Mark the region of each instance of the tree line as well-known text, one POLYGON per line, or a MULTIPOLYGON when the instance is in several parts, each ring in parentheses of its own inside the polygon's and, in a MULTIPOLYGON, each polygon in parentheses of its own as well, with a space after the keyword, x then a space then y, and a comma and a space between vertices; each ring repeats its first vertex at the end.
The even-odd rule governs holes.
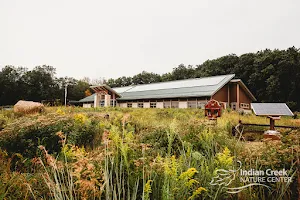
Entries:
MULTIPOLYGON (((300 75, 300 49, 293 47, 283 50, 272 50, 268 49, 252 53, 248 53, 238 56, 235 54, 230 54, 216 59, 208 60, 196 66, 181 64, 170 72, 161 75, 144 71, 131 77, 122 76, 116 79, 110 79, 102 81, 111 87, 119 87, 131 85, 187 79, 234 73, 239 78, 245 83, 260 102, 287 102, 291 109, 296 110, 300 110, 300 75)), ((88 89, 90 84, 88 79, 81 80, 77 80, 73 78, 59 78, 55 77, 55 68, 46 65, 35 67, 32 71, 22 67, 5 66, 0 72, 0 105, 9 105, 14 104, 17 100, 22 99, 38 101, 59 99, 62 103, 64 95, 64 86, 69 83, 68 90, 68 99, 78 100, 91 93, 88 89)))
POLYGON ((44 102, 58 105, 63 104, 64 100, 65 85, 68 89, 68 100, 77 100, 83 98, 88 93, 89 83, 83 80, 78 80, 69 77, 57 78, 55 68, 51 66, 44 65, 42 66, 38 66, 31 70, 23 67, 5 66, 0 72, 0 106, 7 105, 11 105, 15 104, 19 100, 28 100, 40 102, 44 101, 44 102))
POLYGON ((212 60, 208 60, 201 64, 195 66, 180 64, 178 67, 174 68, 172 72, 160 75, 153 73, 143 72, 132 77, 122 77, 115 79, 111 79, 107 80, 108 85, 114 87, 118 87, 130 85, 177 80, 192 78, 196 78, 219 75, 226 74, 236 74, 235 78, 241 78, 255 96, 259 102, 286 102, 292 110, 300 110, 300 50, 294 47, 290 47, 285 50, 272 50, 268 49, 256 52, 257 53, 248 53, 238 56, 235 54, 231 54, 212 60))

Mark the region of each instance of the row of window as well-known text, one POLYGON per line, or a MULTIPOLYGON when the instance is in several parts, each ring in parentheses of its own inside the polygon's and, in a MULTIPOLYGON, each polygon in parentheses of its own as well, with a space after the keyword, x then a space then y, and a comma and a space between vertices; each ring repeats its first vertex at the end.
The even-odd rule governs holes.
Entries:
MULTIPOLYGON (((200 108, 204 109, 206 103, 204 102, 202 102, 191 101, 187 102, 188 104, 188 108, 200 108)), ((166 108, 179 108, 179 102, 175 101, 166 101, 164 102, 163 103, 163 107, 166 108)), ((157 107, 157 103, 155 102, 150 102, 150 108, 155 108, 157 107)), ((144 108, 144 103, 140 102, 138 104, 137 102, 137 107, 140 108, 144 108)), ((127 103, 127 107, 129 108, 132 108, 132 103, 127 103)))
POLYGON ((204 109, 205 107, 206 102, 201 102, 193 101, 189 101, 188 104, 188 108, 199 108, 204 109))
POLYGON ((240 103, 241 108, 249 109, 250 105, 246 103, 240 103))
MULTIPOLYGON (((206 103, 204 102, 189 101, 186 103, 188 103, 187 107, 190 108, 199 108, 204 109, 206 103)), ((163 102, 163 107, 166 108, 179 108, 179 102, 173 101, 165 101, 167 102, 163 102)), ((240 103, 240 107, 245 109, 249 109, 250 105, 246 103, 240 103)), ((157 103, 155 102, 150 102, 150 108, 155 108, 157 107, 157 103)), ((139 108, 144 108, 144 103, 141 102, 137 104, 138 109, 139 108)), ((236 108, 236 103, 232 103, 232 109, 235 110, 236 108)), ((127 107, 130 108, 132 107, 132 103, 127 103, 127 107)))
MULTIPOLYGON (((153 102, 150 103, 150 108, 156 108, 156 103, 155 102, 151 103, 153 102)), ((138 108, 143 108, 144 106, 144 104, 143 103, 139 103, 137 104, 138 108)), ((132 107, 132 103, 127 103, 127 107, 130 108, 132 107)))
MULTIPOLYGON (((247 103, 240 103, 240 108, 245 109, 249 109, 250 107, 251 106, 247 103)), ((231 103, 231 108, 234 110, 238 109, 237 108, 237 104, 238 103, 235 102, 231 103)))
MULTIPOLYGON (((150 104, 150 108, 156 108, 156 102, 151 102, 150 104)), ((137 106, 139 108, 143 108, 144 107, 144 103, 138 103, 137 106)), ((132 107, 132 103, 127 103, 127 107, 130 108, 132 107)))

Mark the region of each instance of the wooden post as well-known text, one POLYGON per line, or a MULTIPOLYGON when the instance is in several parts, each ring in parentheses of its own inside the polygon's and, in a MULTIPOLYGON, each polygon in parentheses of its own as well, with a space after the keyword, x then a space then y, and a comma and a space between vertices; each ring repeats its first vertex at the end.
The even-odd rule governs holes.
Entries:
POLYGON ((237 84, 237 101, 236 110, 239 110, 240 104, 240 99, 239 92, 240 92, 239 88, 239 84, 237 84))
POLYGON ((270 119, 270 130, 275 130, 275 121, 271 116, 270 119))
POLYGON ((227 85, 228 89, 227 94, 228 92, 227 96, 228 95, 227 99, 228 103, 229 104, 227 104, 229 108, 230 106, 230 85, 229 84, 227 85))
POLYGON ((98 100, 99 102, 98 97, 98 93, 96 93, 94 97, 94 108, 98 107, 98 100))
POLYGON ((115 93, 112 94, 113 98, 113 107, 117 106, 116 105, 116 97, 115 93))

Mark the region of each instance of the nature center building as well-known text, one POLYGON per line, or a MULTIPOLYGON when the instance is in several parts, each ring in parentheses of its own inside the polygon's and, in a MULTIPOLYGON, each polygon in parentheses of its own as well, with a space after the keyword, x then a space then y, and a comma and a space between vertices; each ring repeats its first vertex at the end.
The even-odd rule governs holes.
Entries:
POLYGON ((233 79, 235 75, 234 74, 224 75, 200 78, 180 80, 147 84, 127 86, 123 87, 111 88, 105 84, 90 87, 96 92, 92 95, 78 101, 85 107, 100 107, 117 106, 125 108, 127 107, 138 108, 204 108, 204 105, 211 99, 216 99, 225 108, 231 107, 234 110, 250 110, 250 103, 256 100, 254 96, 246 86, 240 79, 233 79))

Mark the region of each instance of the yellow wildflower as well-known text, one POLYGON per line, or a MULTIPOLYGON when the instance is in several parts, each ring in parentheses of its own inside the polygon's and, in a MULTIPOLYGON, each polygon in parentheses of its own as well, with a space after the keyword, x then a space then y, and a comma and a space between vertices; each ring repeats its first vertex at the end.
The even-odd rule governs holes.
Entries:
POLYGON ((194 191, 191 197, 189 197, 189 200, 196 198, 198 196, 204 191, 206 192, 208 190, 202 187, 200 187, 194 191))

